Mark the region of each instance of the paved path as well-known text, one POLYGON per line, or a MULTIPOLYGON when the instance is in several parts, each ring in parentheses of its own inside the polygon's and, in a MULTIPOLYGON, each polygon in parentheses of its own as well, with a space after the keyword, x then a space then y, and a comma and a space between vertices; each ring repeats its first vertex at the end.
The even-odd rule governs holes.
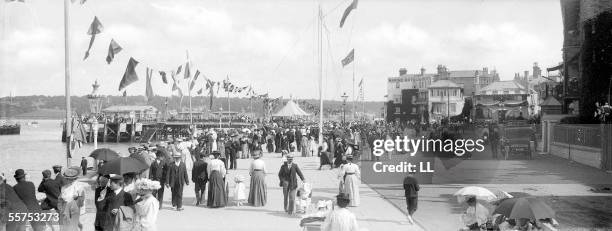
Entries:
MULTIPOLYGON (((184 211, 179 212, 172 209, 169 204, 170 198, 169 192, 165 195, 164 204, 165 208, 160 211, 158 218, 158 230, 200 230, 204 228, 208 230, 264 230, 268 231, 277 230, 301 230, 299 226, 300 217, 286 215, 283 210, 282 188, 278 186, 278 180, 277 173, 281 164, 279 155, 265 153, 264 157, 269 173, 266 178, 268 189, 268 202, 266 206, 257 208, 248 206, 236 207, 231 201, 234 192, 230 192, 230 206, 223 208, 213 209, 192 206, 195 196, 193 189, 193 183, 186 187, 184 193, 184 211)), ((357 216, 360 227, 369 230, 422 230, 416 225, 405 225, 405 215, 399 210, 366 185, 362 185, 360 189, 361 197, 361 206, 348 208, 357 216)), ((293 160, 300 166, 308 182, 313 184, 313 202, 323 199, 333 199, 338 191, 337 171, 333 170, 318 170, 318 157, 297 157, 293 160)), ((240 159, 238 164, 239 170, 229 170, 228 179, 232 179, 237 174, 243 174, 247 179, 247 189, 250 181, 248 177, 248 169, 251 159, 240 159)), ((230 191, 232 191, 234 182, 230 182, 230 191)))

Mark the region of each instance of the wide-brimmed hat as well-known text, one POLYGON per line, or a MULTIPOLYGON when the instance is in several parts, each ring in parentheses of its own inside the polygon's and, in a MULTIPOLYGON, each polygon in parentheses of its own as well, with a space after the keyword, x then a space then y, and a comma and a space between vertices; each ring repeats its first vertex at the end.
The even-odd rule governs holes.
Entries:
POLYGON ((15 172, 14 178, 16 179, 20 179, 25 177, 26 175, 25 171, 22 169, 17 169, 15 172))
POLYGON ((351 154, 347 155, 346 154, 346 159, 349 160, 353 160, 353 155, 351 154))
POLYGON ((60 169, 61 171, 62 166, 60 165, 53 165, 52 168, 55 169, 60 169))
POLYGON ((213 151, 211 154, 216 157, 221 155, 222 154, 218 151, 213 151))
POLYGON ((152 192, 157 190, 161 188, 161 185, 159 181, 155 181, 144 178, 143 178, 136 180, 136 181, 134 185, 135 190, 140 193, 152 192))
POLYGON ((293 155, 289 154, 286 155, 287 160, 292 160, 293 159, 293 155))
POLYGON ((287 154, 290 153, 286 150, 282 150, 282 154, 287 154))
POLYGON ((122 175, 116 174, 110 174, 108 178, 111 180, 122 180, 124 179, 122 175))
POLYGON ((182 155, 178 152, 173 152, 172 157, 175 158, 182 158, 182 155))
POLYGON ((68 168, 65 172, 64 170, 63 176, 67 179, 76 179, 80 174, 80 168, 68 168))
POLYGON ((350 201, 350 197, 347 195, 349 194, 341 193, 337 195, 336 198, 339 201, 350 201))

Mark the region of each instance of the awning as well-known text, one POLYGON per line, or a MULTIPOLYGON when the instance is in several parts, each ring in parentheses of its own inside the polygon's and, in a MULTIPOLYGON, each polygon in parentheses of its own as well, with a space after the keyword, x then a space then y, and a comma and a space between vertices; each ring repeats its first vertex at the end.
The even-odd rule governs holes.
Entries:
POLYGON ((549 72, 552 71, 556 71, 562 69, 563 67, 563 63, 560 64, 556 66, 545 69, 549 72))

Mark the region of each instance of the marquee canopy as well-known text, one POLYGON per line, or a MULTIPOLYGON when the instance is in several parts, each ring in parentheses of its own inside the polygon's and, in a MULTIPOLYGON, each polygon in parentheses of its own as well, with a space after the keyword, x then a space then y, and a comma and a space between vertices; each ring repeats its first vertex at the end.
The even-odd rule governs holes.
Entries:
POLYGON ((272 115, 274 117, 294 117, 309 116, 310 114, 306 112, 297 105, 293 100, 289 100, 284 107, 272 115))

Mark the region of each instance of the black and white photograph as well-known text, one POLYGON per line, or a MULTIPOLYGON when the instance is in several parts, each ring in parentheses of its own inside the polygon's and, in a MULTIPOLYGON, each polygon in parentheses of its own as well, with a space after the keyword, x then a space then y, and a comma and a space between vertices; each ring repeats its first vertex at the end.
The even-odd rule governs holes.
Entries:
POLYGON ((306 231, 376 231, 383 230, 438 231, 612 231, 612 0, 111 0, 0 0, 0 231, 163 231, 167 230, 306 231))

